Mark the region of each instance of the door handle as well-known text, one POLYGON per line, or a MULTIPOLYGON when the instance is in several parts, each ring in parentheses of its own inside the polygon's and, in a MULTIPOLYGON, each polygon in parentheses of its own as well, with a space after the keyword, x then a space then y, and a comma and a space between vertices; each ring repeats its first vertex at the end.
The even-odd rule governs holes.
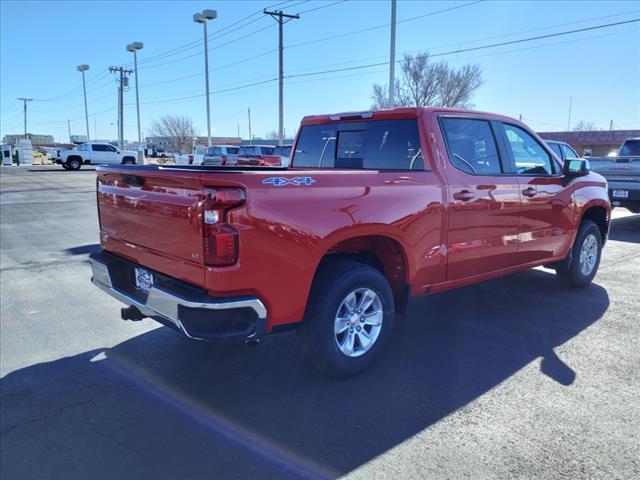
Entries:
POLYGON ((529 187, 522 191, 523 195, 524 195, 531 198, 532 197, 534 197, 537 193, 537 192, 536 188, 532 187, 529 187))
POLYGON ((471 200, 474 196, 474 193, 467 190, 462 190, 462 191, 454 193, 453 196, 454 199, 463 201, 467 201, 471 200))

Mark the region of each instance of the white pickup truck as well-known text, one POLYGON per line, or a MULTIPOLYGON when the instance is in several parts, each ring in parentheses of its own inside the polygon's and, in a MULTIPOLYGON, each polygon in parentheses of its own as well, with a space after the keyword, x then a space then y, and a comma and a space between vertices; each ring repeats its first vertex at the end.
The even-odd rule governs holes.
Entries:
POLYGON ((57 164, 61 164, 65 170, 79 170, 83 164, 135 164, 138 154, 134 151, 121 150, 109 144, 101 143, 84 143, 71 150, 58 150, 53 152, 53 159, 57 164))

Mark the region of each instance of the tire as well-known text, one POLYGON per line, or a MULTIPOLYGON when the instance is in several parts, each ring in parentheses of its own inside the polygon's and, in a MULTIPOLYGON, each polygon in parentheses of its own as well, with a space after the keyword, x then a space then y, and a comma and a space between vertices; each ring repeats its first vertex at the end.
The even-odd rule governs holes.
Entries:
POLYGON ((132 165, 136 164, 136 160, 130 157, 126 157, 122 160, 122 164, 125 165, 132 165))
POLYGON ((564 287, 579 288, 583 288, 591 283, 597 272, 601 258, 602 246, 602 236, 599 228, 596 223, 590 220, 583 220, 581 224, 574 243, 571 254, 571 260, 568 266, 564 265, 556 267, 556 273, 559 281, 564 287))
POLYGON ((71 170, 75 171, 80 169, 82 165, 82 161, 81 159, 76 157, 72 157, 72 158, 67 160, 67 165, 69 170, 71 170))
POLYGON ((395 314, 393 293, 387 280, 377 269, 365 264, 351 261, 329 262, 320 267, 312 288, 303 324, 300 330, 306 357, 318 370, 330 375, 342 377, 355 374, 366 368, 380 355, 392 332, 395 314), (357 308, 365 302, 370 304, 362 311, 357 308), (366 346, 365 339, 372 341, 366 346), (346 329, 337 333, 340 328, 346 329))

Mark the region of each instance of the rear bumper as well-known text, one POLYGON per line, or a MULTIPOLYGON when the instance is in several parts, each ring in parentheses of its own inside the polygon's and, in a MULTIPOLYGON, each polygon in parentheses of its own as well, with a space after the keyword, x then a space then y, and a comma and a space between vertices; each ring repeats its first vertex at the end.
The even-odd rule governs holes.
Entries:
POLYGON ((625 207, 635 213, 640 212, 640 183, 636 182, 626 182, 624 181, 608 180, 609 196, 611 202, 613 206, 620 206, 625 207), (626 191, 626 196, 623 197, 613 194, 622 191, 626 191))
POLYGON ((191 285, 156 272, 152 272, 157 283, 146 293, 136 289, 134 268, 139 266, 120 257, 104 251, 91 254, 89 259, 93 271, 92 282, 99 288, 126 305, 136 307, 143 316, 153 318, 193 339, 206 340, 215 338, 236 337, 248 340, 260 339, 266 332, 267 311, 263 303, 256 297, 213 298, 200 289, 191 285))

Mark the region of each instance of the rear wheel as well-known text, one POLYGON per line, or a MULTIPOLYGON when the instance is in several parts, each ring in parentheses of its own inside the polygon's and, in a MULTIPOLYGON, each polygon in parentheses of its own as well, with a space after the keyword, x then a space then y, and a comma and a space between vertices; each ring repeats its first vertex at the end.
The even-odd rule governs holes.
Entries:
POLYGON ((69 170, 78 170, 82 167, 82 163, 81 159, 77 158, 72 158, 67 161, 67 165, 69 170))
POLYGON ((346 376, 354 374, 364 369, 379 356, 392 331, 394 319, 394 304, 392 291, 387 280, 379 271, 368 265, 356 262, 347 261, 331 263, 321 267, 313 286, 304 322, 301 330, 307 357, 314 366, 325 373, 337 376, 346 376))
POLYGON ((556 267, 556 271, 558 279, 564 286, 578 288, 585 287, 590 284, 597 272, 600 262, 602 247, 602 238, 600 230, 596 223, 590 220, 583 220, 581 224, 572 249, 572 257, 569 266, 564 265, 556 267))
POLYGON ((135 159, 134 159, 130 157, 127 157, 122 160, 122 164, 129 165, 136 164, 135 159))

